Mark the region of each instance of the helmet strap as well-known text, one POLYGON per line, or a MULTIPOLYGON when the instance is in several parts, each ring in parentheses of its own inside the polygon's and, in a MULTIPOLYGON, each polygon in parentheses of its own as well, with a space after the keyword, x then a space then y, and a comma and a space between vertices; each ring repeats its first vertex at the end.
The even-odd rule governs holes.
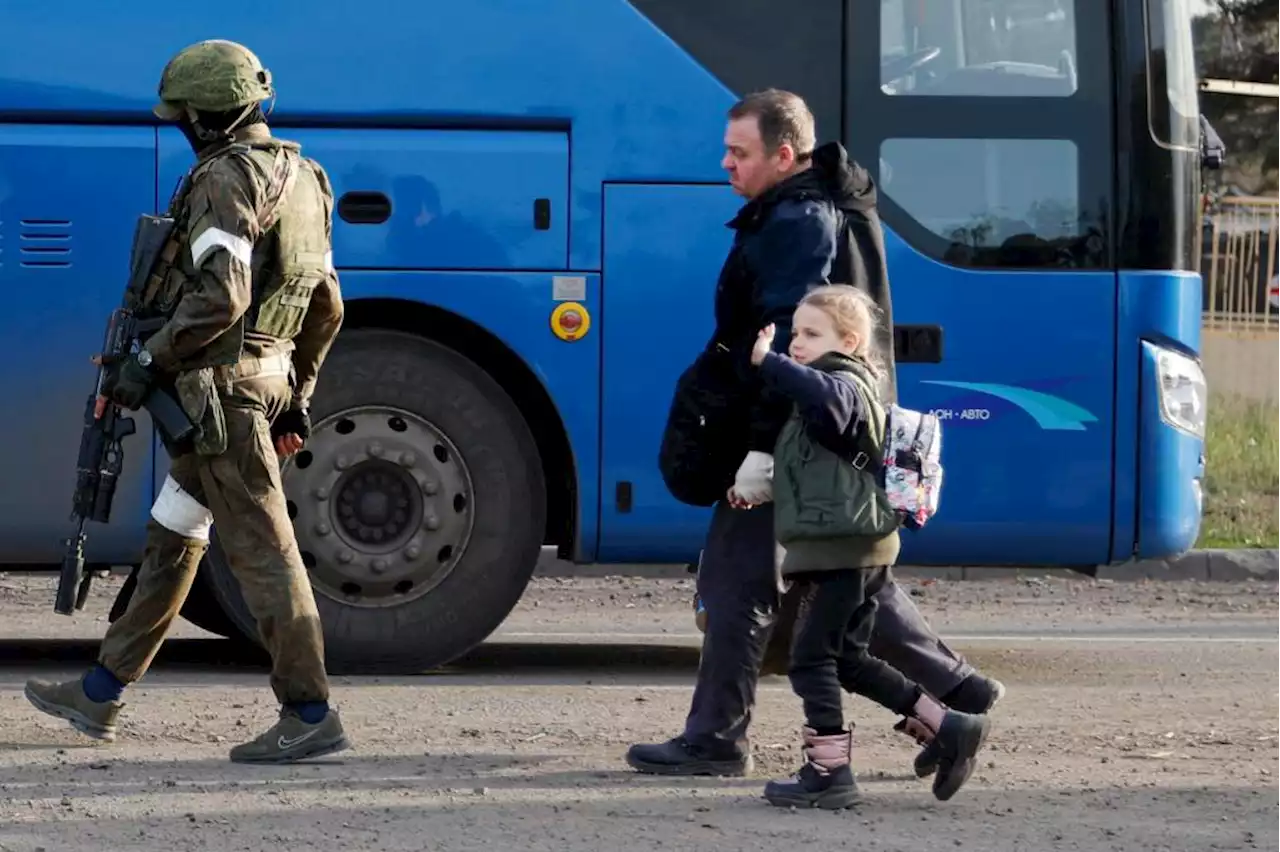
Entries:
POLYGON ((240 113, 226 128, 218 130, 208 129, 201 125, 198 116, 198 112, 188 104, 183 107, 193 132, 202 142, 211 143, 229 139, 235 131, 245 120, 250 114, 256 104, 251 102, 243 107, 240 113))
POLYGON ((211 143, 216 141, 223 136, 224 131, 211 130, 202 126, 198 117, 198 112, 189 105, 184 105, 184 109, 188 123, 194 135, 201 141, 207 143, 211 143))

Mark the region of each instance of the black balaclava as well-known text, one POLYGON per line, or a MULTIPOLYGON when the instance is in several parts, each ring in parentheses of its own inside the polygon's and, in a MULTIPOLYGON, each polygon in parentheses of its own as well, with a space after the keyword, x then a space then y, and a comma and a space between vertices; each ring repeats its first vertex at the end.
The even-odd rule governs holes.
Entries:
POLYGON ((265 123, 266 119, 260 104, 254 104, 246 115, 242 107, 223 112, 196 111, 198 124, 207 138, 202 138, 185 110, 178 118, 177 125, 195 153, 199 154, 207 148, 220 143, 225 140, 230 129, 237 129, 255 124, 265 123))

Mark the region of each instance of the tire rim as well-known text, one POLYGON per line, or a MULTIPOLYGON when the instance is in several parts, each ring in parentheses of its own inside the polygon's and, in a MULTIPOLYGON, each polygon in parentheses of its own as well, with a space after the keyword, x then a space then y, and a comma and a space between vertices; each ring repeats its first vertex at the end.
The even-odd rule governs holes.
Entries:
POLYGON ((474 524, 474 486, 465 461, 447 436, 428 421, 411 412, 386 406, 367 406, 332 415, 314 424, 305 448, 286 462, 281 473, 301 555, 317 592, 343 605, 376 608, 402 604, 421 598, 448 577, 467 547, 474 524))

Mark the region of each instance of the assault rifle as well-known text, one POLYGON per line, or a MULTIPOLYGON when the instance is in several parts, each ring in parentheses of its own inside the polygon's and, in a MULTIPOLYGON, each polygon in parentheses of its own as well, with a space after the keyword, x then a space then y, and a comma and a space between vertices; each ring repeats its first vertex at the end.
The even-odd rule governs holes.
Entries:
MULTIPOLYGON (((102 393, 107 370, 130 356, 136 343, 142 343, 163 325, 165 317, 138 319, 129 294, 140 292, 172 229, 172 220, 144 215, 140 221, 134 240, 132 274, 124 305, 112 312, 108 321, 101 355, 95 359, 99 366, 94 391, 88 397, 84 413, 71 520, 77 523, 76 534, 67 540, 54 606, 58 614, 70 615, 84 607, 93 576, 84 572, 85 525, 88 520, 108 524, 118 479, 123 466, 123 439, 137 432, 135 421, 102 393)), ((141 403, 167 442, 179 443, 191 436, 195 429, 178 401, 164 389, 155 386, 141 403)))

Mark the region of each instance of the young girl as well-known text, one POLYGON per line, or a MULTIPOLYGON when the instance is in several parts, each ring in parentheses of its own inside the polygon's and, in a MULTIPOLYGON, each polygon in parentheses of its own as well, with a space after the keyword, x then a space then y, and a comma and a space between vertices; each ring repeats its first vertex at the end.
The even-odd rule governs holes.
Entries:
MULTIPOLYGON (((772 352, 773 326, 762 329, 751 356, 765 383, 795 401, 795 407, 775 446, 773 490, 777 539, 787 548, 781 572, 788 580, 804 585, 792 646, 789 678, 804 707, 803 752, 807 760, 790 780, 768 782, 764 796, 774 805, 840 809, 855 803, 859 793, 850 764, 852 735, 842 716, 842 689, 862 695, 905 717, 894 728, 915 738, 938 764, 932 790, 938 799, 947 800, 968 780, 988 732, 987 717, 951 711, 889 665, 867 653, 877 604, 864 593, 868 582, 896 561, 900 546, 897 520, 866 462, 880 453, 886 418, 876 390, 878 373, 871 345, 875 305, 857 289, 836 284, 811 290, 794 311, 789 359, 772 352)), ((728 499, 736 506, 746 505, 730 488, 728 499)))

